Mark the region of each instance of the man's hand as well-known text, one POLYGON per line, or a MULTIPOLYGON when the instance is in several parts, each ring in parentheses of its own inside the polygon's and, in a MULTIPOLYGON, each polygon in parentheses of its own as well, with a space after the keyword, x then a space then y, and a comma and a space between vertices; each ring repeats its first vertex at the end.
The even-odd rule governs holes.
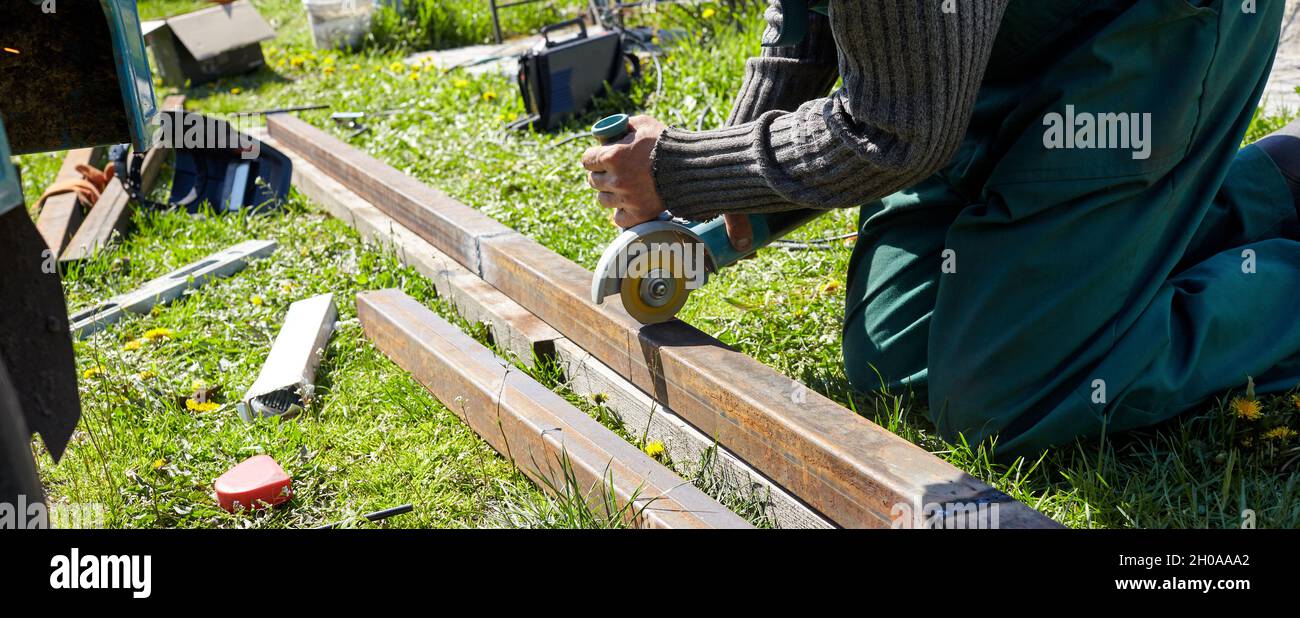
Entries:
POLYGON ((589 171, 588 184, 599 192, 597 198, 602 206, 613 209, 612 222, 623 229, 654 219, 664 212, 665 208, 655 186, 651 156, 660 135, 667 126, 649 116, 634 116, 629 121, 630 131, 622 140, 587 149, 582 158, 582 166, 589 171))
MULTIPOLYGON (((651 158, 656 142, 667 126, 652 117, 636 116, 629 120, 630 132, 621 140, 588 149, 582 157, 582 166, 589 171, 588 184, 599 192, 597 198, 601 205, 614 210, 611 218, 614 224, 623 229, 657 218, 665 209, 654 183, 651 158)), ((752 227, 747 216, 742 214, 728 214, 724 220, 732 244, 738 251, 747 251, 752 243, 752 227)))

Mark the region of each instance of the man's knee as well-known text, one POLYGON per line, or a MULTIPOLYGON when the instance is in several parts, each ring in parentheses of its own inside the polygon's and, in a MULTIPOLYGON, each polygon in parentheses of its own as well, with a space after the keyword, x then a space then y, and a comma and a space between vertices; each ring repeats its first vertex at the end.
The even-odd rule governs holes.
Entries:
POLYGON ((918 318, 909 328, 897 333, 888 333, 878 329, 879 325, 864 318, 865 312, 856 312, 846 321, 842 343, 846 376, 855 389, 862 392, 870 392, 882 390, 896 391, 902 388, 923 388, 926 371, 926 349, 928 338, 927 317, 918 318))

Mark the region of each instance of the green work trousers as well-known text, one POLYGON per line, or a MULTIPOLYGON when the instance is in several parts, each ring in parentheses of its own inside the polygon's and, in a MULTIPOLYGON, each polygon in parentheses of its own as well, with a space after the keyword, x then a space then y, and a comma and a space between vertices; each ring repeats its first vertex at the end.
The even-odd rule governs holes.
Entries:
POLYGON ((1300 225, 1288 188, 1272 160, 1255 146, 1238 150, 1269 75, 1282 20, 1283 0, 1013 0, 1004 20, 965 140, 952 162, 928 180, 862 208, 860 236, 850 267, 844 334, 846 374, 859 390, 911 389, 928 400, 930 416, 946 439, 963 433, 970 442, 996 437, 998 455, 1031 454, 1057 443, 1156 424, 1254 378, 1259 392, 1285 391, 1300 384, 1300 225), (1081 115, 1122 114, 1149 133, 1133 133, 1127 149, 1113 133, 1104 148, 1083 132, 1081 115), (1071 144, 1049 136, 1052 114, 1075 119, 1071 144))

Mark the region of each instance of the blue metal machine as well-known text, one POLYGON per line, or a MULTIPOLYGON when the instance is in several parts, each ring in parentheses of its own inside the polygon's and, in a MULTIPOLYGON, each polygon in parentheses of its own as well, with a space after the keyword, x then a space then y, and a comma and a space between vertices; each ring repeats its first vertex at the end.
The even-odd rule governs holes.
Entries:
POLYGON ((65 301, 55 261, 25 209, 22 188, 10 155, 115 144, 132 143, 140 152, 151 146, 151 123, 157 112, 151 75, 134 0, 101 0, 97 3, 8 0, 0 26, 0 171, 0 349, 0 502, 14 503, 19 495, 29 504, 42 500, 43 493, 31 458, 30 433, 39 432, 52 456, 59 460, 80 417, 78 386, 65 301))

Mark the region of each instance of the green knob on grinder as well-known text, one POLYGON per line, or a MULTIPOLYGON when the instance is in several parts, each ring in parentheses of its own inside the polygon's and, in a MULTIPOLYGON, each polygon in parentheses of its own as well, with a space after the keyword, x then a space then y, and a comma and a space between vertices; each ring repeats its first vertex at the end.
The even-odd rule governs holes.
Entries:
POLYGON ((599 121, 592 126, 591 133, 598 140, 603 143, 619 140, 626 135, 628 131, 629 117, 627 114, 616 114, 607 117, 599 121))

